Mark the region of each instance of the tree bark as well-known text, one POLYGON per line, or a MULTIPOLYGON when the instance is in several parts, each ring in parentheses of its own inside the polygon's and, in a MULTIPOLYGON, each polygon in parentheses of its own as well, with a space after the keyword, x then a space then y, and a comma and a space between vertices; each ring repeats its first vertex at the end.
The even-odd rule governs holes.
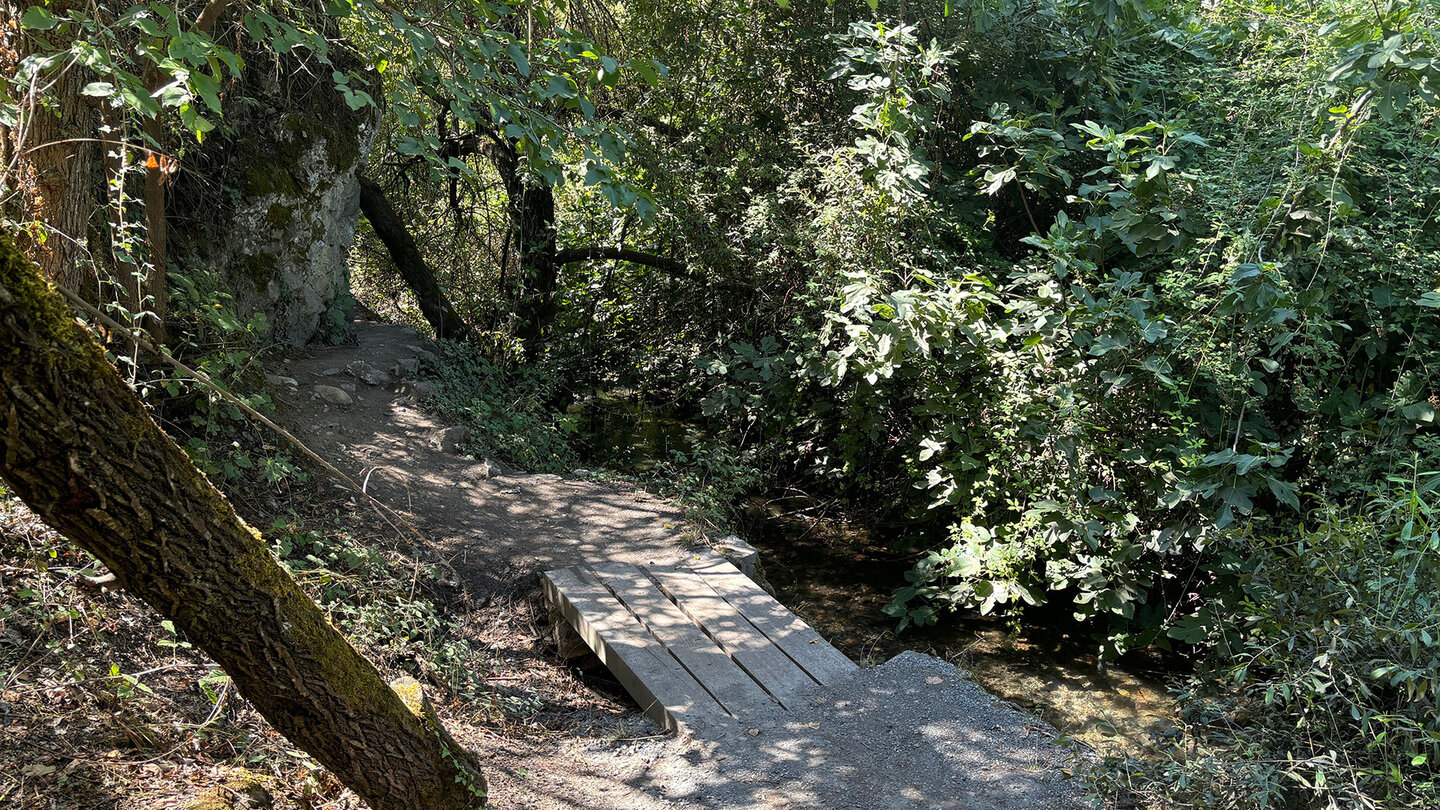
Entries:
POLYGON ((238 690, 288 739, 311 754, 376 810, 458 810, 482 807, 485 783, 473 758, 450 738, 410 681, 399 694, 327 621, 319 609, 273 559, 261 536, 238 518, 230 505, 158 427, 53 289, 4 234, 0 234, 0 476, 40 517, 106 564, 122 585, 167 617, 231 676, 238 690))
POLYGON ((437 337, 461 340, 469 338, 470 328, 456 312, 436 280, 434 273, 425 261, 413 239, 379 185, 364 177, 360 177, 360 202, 362 210, 378 237, 388 250, 397 269, 417 297, 422 313, 435 331, 437 337))
MULTIPOLYGON (((47 277, 92 302, 99 300, 98 281, 86 250, 89 220, 97 203, 93 169, 99 153, 95 140, 97 117, 94 105, 80 93, 86 80, 81 67, 72 63, 56 76, 49 92, 58 106, 46 110, 37 94, 28 92, 29 88, 14 88, 21 111, 21 126, 0 133, 7 143, 0 175, 13 165, 16 176, 5 178, 6 184, 20 191, 19 219, 41 223, 43 235, 21 241, 47 277)), ((19 29, 19 13, 28 4, 5 1, 0 7, 1 16, 12 16, 0 29, 0 69, 9 77, 23 58, 43 49, 40 34, 19 29)), ((48 6, 58 18, 83 4, 75 0, 66 0, 48 6)))
POLYGON ((686 263, 674 258, 625 248, 598 246, 592 246, 581 248, 573 248, 560 251, 556 254, 556 262, 561 265, 590 260, 618 260, 653 267, 675 275, 685 276, 686 272, 686 263))
POLYGON ((556 210, 553 188, 526 176, 521 165, 519 152, 514 141, 497 135, 481 149, 497 171, 505 187, 507 199, 507 216, 518 253, 521 293, 516 309, 520 320, 519 335, 529 356, 533 358, 544 352, 544 336, 556 314, 555 296, 561 264, 557 261, 556 210))

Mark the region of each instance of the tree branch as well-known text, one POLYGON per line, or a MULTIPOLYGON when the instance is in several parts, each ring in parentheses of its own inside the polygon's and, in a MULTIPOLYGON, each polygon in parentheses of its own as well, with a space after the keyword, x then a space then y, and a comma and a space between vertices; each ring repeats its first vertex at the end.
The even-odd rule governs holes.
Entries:
POLYGON ((561 265, 594 260, 611 260, 624 261, 649 266, 677 275, 688 276, 687 265, 680 259, 623 248, 599 246, 591 246, 583 248, 575 248, 559 251, 556 256, 557 263, 561 265))

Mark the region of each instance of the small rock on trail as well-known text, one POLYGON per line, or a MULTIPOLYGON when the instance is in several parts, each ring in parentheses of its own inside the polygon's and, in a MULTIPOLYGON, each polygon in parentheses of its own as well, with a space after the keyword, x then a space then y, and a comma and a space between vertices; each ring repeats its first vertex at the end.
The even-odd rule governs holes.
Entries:
POLYGON ((393 380, 390 374, 376 367, 365 360, 357 360, 347 365, 348 373, 369 385, 378 386, 389 385, 393 380))
POLYGON ((464 472, 462 477, 468 480, 491 479, 504 476, 507 471, 501 464, 489 459, 485 460, 469 468, 464 472))
POLYGON ((316 385, 314 388, 314 395, 319 398, 330 404, 338 406, 348 406, 354 403, 351 395, 339 388, 333 386, 323 385, 316 385))

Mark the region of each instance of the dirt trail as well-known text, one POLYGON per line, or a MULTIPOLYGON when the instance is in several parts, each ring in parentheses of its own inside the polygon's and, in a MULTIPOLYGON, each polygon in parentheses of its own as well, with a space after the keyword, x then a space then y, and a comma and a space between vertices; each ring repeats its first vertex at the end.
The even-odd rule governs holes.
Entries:
POLYGON ((404 513, 428 539, 429 547, 413 549, 416 555, 441 557, 454 566, 476 611, 466 620, 497 659, 497 690, 515 701, 540 696, 536 724, 501 736, 476 728, 459 736, 484 759, 497 807, 614 810, 683 808, 943 808, 986 810, 1082 806, 1059 770, 1071 756, 1052 744, 1054 730, 991 697, 951 665, 910 653, 814 697, 809 708, 764 724, 698 736, 662 737, 622 696, 595 690, 572 677, 547 645, 537 574, 548 568, 584 562, 617 561, 635 563, 672 561, 693 553, 681 544, 682 515, 670 503, 630 487, 551 475, 504 474, 488 478, 478 461, 441 449, 437 438, 447 426, 423 412, 399 385, 369 385, 345 370, 356 360, 386 372, 430 347, 405 327, 361 322, 356 346, 298 348, 270 366, 283 418, 314 451, 366 485, 379 499, 404 513), (316 386, 343 387, 352 402, 337 405, 316 395, 316 386))

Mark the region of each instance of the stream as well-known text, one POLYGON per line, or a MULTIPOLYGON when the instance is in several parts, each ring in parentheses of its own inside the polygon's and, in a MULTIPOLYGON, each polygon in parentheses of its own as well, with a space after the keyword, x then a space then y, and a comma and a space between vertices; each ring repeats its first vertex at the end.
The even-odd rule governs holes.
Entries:
MULTIPOLYGON (((1163 682, 1175 668, 1157 656, 1139 651, 1101 668, 1090 639, 1058 609, 1052 621, 1033 610, 1023 625, 1006 618, 967 613, 945 616, 939 625, 896 632, 897 621, 881 612, 915 558, 885 547, 882 530, 851 525, 803 495, 756 496, 746 502, 744 538, 761 550, 761 571, 778 598, 850 657, 866 666, 878 664, 903 651, 913 650, 952 661, 993 694, 1037 714, 1064 735, 1099 750, 1114 747, 1133 753, 1148 748, 1150 734, 1174 723, 1174 703, 1163 682)), ((590 460, 622 472, 644 473, 676 451, 687 451, 702 432, 662 408, 646 406, 640 396, 623 391, 595 394, 570 410, 580 415, 579 427, 590 443, 590 460)))

